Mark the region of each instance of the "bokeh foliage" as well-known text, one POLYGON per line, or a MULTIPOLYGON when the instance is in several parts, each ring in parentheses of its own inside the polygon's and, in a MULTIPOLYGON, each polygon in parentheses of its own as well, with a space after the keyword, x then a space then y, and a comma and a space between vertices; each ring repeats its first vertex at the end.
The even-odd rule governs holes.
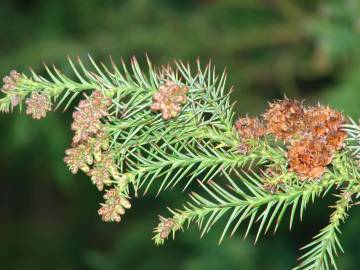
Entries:
MULTIPOLYGON (((57 1, 35 0, 2 0, 0 4, 0 73, 1 77, 14 68, 25 72, 30 64, 37 72, 43 71, 42 62, 54 63, 66 72, 69 68, 66 62, 66 55, 85 55, 90 52, 95 59, 107 61, 110 53, 115 60, 122 57, 127 61, 131 55, 143 56, 146 52, 156 65, 164 64, 178 58, 193 61, 198 57, 205 62, 210 59, 220 70, 227 66, 230 84, 235 85, 236 110, 240 114, 254 114, 264 110, 267 101, 284 95, 306 99, 307 104, 321 101, 341 110, 355 118, 359 118, 360 82, 358 72, 360 65, 360 4, 354 0, 334 1, 196 0, 101 0, 69 0, 57 1)), ((0 120, 0 239, 1 269, 142 269, 262 269, 285 269, 295 261, 298 247, 307 242, 326 223, 329 210, 322 203, 312 206, 318 215, 305 216, 303 223, 295 226, 292 234, 284 225, 276 236, 267 236, 254 247, 251 241, 254 237, 242 241, 241 234, 217 247, 218 233, 214 231, 200 241, 195 230, 183 235, 179 234, 176 242, 169 241, 164 247, 155 248, 150 240, 152 227, 157 223, 156 215, 162 213, 164 204, 176 205, 175 200, 184 200, 186 193, 164 192, 156 201, 151 193, 143 200, 134 200, 134 206, 121 224, 103 224, 97 216, 96 212, 99 195, 86 177, 72 176, 62 161, 63 151, 70 142, 70 114, 56 114, 36 123, 24 115, 1 115, 0 120)), ((346 253, 339 260, 339 269, 358 269, 356 257, 360 245, 357 239, 360 217, 354 209, 352 219, 344 228, 344 246, 346 253)))

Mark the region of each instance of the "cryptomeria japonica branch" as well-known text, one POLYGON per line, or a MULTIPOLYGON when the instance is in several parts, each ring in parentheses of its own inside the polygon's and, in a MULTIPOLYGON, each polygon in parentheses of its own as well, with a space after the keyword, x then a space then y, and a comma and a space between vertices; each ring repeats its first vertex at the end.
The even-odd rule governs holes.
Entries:
POLYGON ((360 149, 360 126, 340 112, 319 104, 308 108, 300 102, 286 98, 270 103, 266 112, 258 118, 243 117, 235 121, 233 107, 229 99, 231 91, 226 91, 226 74, 217 75, 211 64, 203 67, 198 63, 195 72, 181 62, 175 62, 174 67, 154 68, 149 61, 147 70, 143 71, 136 60, 132 58, 130 70, 122 62, 120 70, 112 60, 111 65, 97 64, 90 58, 91 66, 87 67, 78 59, 76 63, 68 59, 77 80, 72 80, 57 69, 47 67, 47 79, 32 71, 30 76, 14 71, 4 78, 1 90, 4 95, 0 101, 0 112, 10 112, 25 105, 25 113, 36 119, 45 118, 46 114, 59 108, 68 109, 79 95, 83 98, 75 105, 71 127, 74 135, 70 146, 65 152, 64 160, 72 173, 86 173, 98 190, 104 193, 104 200, 98 211, 103 220, 119 222, 131 206, 131 198, 154 188, 158 192, 178 186, 188 190, 196 180, 202 188, 202 194, 190 193, 189 201, 180 209, 169 209, 169 217, 160 217, 160 221, 154 230, 154 242, 162 245, 166 239, 193 223, 197 224, 203 236, 220 220, 225 220, 225 225, 220 241, 227 235, 231 235, 244 226, 246 236, 252 228, 256 230, 256 238, 270 230, 276 231, 287 211, 290 215, 290 229, 295 220, 301 220, 308 204, 332 192, 337 197, 327 226, 321 230, 306 247, 297 269, 327 269, 336 268, 335 257, 342 249, 338 236, 341 223, 347 218, 349 207, 356 205, 360 192, 359 155, 360 149))

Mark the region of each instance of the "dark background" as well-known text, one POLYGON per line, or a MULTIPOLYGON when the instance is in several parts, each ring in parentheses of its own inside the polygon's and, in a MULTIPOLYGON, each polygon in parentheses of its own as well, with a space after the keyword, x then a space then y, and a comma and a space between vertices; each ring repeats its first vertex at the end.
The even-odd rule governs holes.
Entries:
MULTIPOLYGON (((266 107, 267 101, 286 95, 293 98, 306 99, 306 103, 312 104, 318 101, 332 106, 355 118, 360 115, 360 3, 355 0, 332 1, 218 0, 136 0, 132 1, 98 0, 0 0, 0 77, 4 76, 13 68, 28 73, 28 66, 43 74, 42 62, 54 63, 66 73, 71 74, 65 55, 79 55, 83 57, 90 53, 98 60, 107 58, 110 53, 115 58, 128 60, 131 55, 136 55, 143 61, 146 52, 155 64, 164 64, 175 58, 192 61, 199 57, 205 64, 210 58, 220 71, 227 67, 230 85, 234 85, 236 90, 233 97, 237 102, 236 110, 240 114, 260 114, 266 107)), ((133 207, 120 224, 103 224, 96 213, 101 196, 85 175, 72 176, 62 161, 63 155, 71 140, 70 113, 51 114, 44 121, 35 121, 17 112, 11 115, 0 115, 0 269, 107 269, 200 269, 289 269, 297 263, 298 248, 310 241, 311 236, 327 223, 330 210, 326 205, 336 200, 332 196, 318 201, 309 208, 302 223, 297 224, 290 233, 285 222, 277 235, 267 235, 254 247, 254 235, 243 241, 244 228, 232 239, 227 239, 221 246, 217 245, 221 223, 200 241, 196 227, 183 234, 179 232, 176 241, 168 241, 164 247, 155 247, 151 241, 152 229, 156 224, 158 214, 166 215, 165 206, 180 206, 187 196, 179 192, 165 192, 156 200, 153 193, 133 201, 133 207)), ((348 223, 343 226, 343 245, 346 252, 339 260, 339 269, 358 269, 360 215, 355 208, 348 223)))

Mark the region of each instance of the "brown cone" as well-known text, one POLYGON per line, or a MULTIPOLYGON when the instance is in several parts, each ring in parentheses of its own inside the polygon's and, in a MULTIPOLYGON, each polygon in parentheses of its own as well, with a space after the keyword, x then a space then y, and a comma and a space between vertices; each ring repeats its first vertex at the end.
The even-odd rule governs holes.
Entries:
POLYGON ((301 103, 298 101, 286 98, 283 100, 279 101, 269 104, 269 108, 264 115, 264 117, 266 124, 267 133, 274 134, 276 138, 281 140, 290 141, 293 136, 304 130, 304 120, 303 122, 304 114, 304 109, 301 103))
POLYGON ((295 142, 288 150, 288 157, 290 169, 298 174, 302 180, 309 179, 314 179, 320 177, 325 171, 326 166, 330 163, 332 159, 330 150, 324 142, 315 139, 303 138, 305 139, 295 142))
POLYGON ((243 139, 257 139, 263 137, 265 134, 265 128, 263 124, 258 118, 253 118, 245 117, 243 118, 239 118, 235 123, 235 127, 237 131, 243 139))

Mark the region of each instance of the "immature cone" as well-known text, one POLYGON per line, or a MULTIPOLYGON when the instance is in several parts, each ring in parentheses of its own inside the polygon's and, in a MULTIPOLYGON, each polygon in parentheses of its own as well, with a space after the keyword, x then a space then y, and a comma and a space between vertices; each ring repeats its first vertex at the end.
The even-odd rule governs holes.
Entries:
POLYGON ((304 109, 302 104, 298 101, 286 98, 283 100, 279 101, 269 104, 269 108, 264 115, 264 120, 265 118, 267 132, 270 134, 274 134, 276 138, 281 140, 290 141, 294 136, 299 134, 304 128, 304 120, 303 122, 304 114, 304 109))
POLYGON ((101 161, 102 159, 103 154, 103 150, 108 150, 109 148, 109 139, 107 134, 102 130, 99 130, 95 137, 93 137, 89 138, 87 142, 83 142, 90 146, 92 150, 91 150, 95 160, 97 162, 101 161))
POLYGON ((158 91, 154 94, 153 98, 153 102, 151 106, 151 111, 161 111, 163 119, 168 119, 176 117, 180 112, 182 108, 181 105, 185 104, 187 100, 186 95, 188 91, 188 87, 186 86, 181 87, 177 84, 169 80, 163 84, 159 87, 158 91))
POLYGON ((109 146, 109 142, 104 132, 99 132, 96 137, 92 137, 86 142, 79 144, 72 144, 73 147, 65 151, 66 155, 64 160, 68 165, 72 173, 76 174, 78 171, 80 169, 87 173, 90 169, 88 165, 92 165, 95 162, 101 161, 103 155, 102 150, 107 150, 109 146))
POLYGON ((5 94, 11 91, 16 89, 16 86, 18 82, 21 77, 21 74, 16 71, 17 70, 12 70, 10 73, 10 75, 3 78, 3 82, 4 84, 1 89, 1 91, 5 93, 5 94))
POLYGON ((107 98, 99 91, 94 91, 91 96, 85 99, 86 100, 81 100, 73 115, 74 120, 71 126, 72 130, 75 131, 75 135, 72 142, 76 144, 82 141, 86 141, 90 139, 94 135, 101 131, 101 118, 108 115, 108 109, 111 104, 111 99, 107 98))
POLYGON ((112 222, 110 221, 120 222, 121 220, 121 215, 125 214, 125 209, 129 209, 131 206, 130 202, 123 196, 119 194, 119 192, 115 189, 113 188, 109 190, 104 194, 105 203, 100 204, 101 208, 98 211, 98 215, 102 216, 102 220, 106 222, 112 222))
POLYGON ((99 191, 103 191, 104 185, 110 185, 111 183, 111 179, 120 180, 121 176, 115 162, 114 161, 114 154, 111 152, 102 152, 100 158, 93 163, 95 163, 93 167, 88 173, 88 174, 91 178, 91 179, 94 185, 95 184, 99 191))
POLYGON ((89 171, 88 174, 91 178, 91 180, 96 186, 99 191, 102 191, 104 187, 104 185, 109 185, 111 182, 111 176, 107 168, 103 166, 102 166, 97 165, 89 171))
POLYGON ((242 142, 240 142, 238 146, 238 152, 243 155, 247 155, 250 151, 251 150, 251 146, 249 144, 242 142))
POLYGON ((154 231, 159 235, 161 239, 165 239, 168 238, 169 235, 176 224, 174 220, 170 218, 166 218, 160 217, 160 222, 154 231))
POLYGON ((64 159, 73 174, 77 173, 79 169, 83 171, 89 175, 93 183, 97 186, 98 190, 103 190, 104 186, 111 184, 111 178, 117 180, 120 178, 120 174, 114 160, 114 154, 112 151, 108 151, 109 147, 109 141, 107 135, 103 131, 96 133, 96 137, 92 137, 85 141, 79 144, 73 144, 73 147, 65 151, 66 155, 64 159), (89 167, 93 164, 92 168, 89 167))
POLYGON ((299 175, 302 180, 309 179, 314 179, 320 177, 325 171, 327 165, 330 164, 332 160, 331 151, 327 145, 323 142, 317 139, 304 138, 304 139, 296 142, 289 147, 287 156, 289 161, 290 170, 295 172, 299 175))
POLYGON ((92 165, 94 161, 92 150, 92 148, 88 145, 81 144, 69 149, 65 150, 66 156, 63 161, 68 165, 70 170, 73 174, 77 173, 79 169, 87 173, 90 169, 89 165, 92 165))
POLYGON ((36 119, 40 119, 46 117, 47 112, 50 111, 52 106, 48 96, 44 94, 35 92, 33 92, 30 98, 27 98, 25 102, 27 106, 26 113, 26 114, 31 115, 32 115, 32 118, 36 119))
POLYGON ((115 180, 119 180, 121 177, 117 166, 114 160, 115 154, 111 151, 107 152, 103 152, 101 159, 101 162, 99 162, 99 165, 105 167, 109 173, 115 180))
POLYGON ((345 139, 347 138, 347 134, 340 130, 341 126, 345 123, 345 118, 342 113, 321 105, 311 107, 306 111, 305 118, 305 123, 308 130, 310 131, 311 135, 326 143, 329 148, 333 150, 339 150, 343 147, 345 139))

